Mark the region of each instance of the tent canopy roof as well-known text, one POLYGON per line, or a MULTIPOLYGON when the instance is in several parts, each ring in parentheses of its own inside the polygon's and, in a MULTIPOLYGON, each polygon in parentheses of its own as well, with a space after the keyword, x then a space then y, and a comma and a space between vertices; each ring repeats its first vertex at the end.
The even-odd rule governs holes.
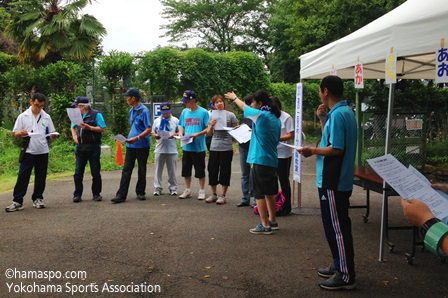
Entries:
POLYGON ((397 56, 397 79, 435 79, 435 66, 436 52, 440 47, 441 38, 445 38, 448 44, 448 0, 409 0, 400 6, 351 34, 320 48, 301 56, 301 69, 300 73, 301 79, 318 79, 329 75, 333 65, 337 71, 337 75, 344 79, 354 79, 354 66, 359 58, 364 66, 364 79, 385 79, 385 59, 392 46, 397 56))

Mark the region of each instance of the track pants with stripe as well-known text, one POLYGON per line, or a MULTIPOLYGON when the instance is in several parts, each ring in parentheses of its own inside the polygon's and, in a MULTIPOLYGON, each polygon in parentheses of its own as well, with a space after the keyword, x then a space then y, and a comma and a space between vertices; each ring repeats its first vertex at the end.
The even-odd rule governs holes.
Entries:
POLYGON ((332 253, 334 264, 338 271, 342 273, 344 281, 349 282, 355 279, 354 258, 353 239, 351 229, 351 221, 348 214, 349 208, 349 199, 353 191, 343 192, 322 188, 318 188, 321 210, 323 224, 326 237, 332 253))

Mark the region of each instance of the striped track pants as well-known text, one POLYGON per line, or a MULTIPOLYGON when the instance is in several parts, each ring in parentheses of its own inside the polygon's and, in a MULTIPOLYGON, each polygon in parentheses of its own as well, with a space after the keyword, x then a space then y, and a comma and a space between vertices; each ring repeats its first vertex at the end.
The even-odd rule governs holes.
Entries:
POLYGON ((344 281, 348 282, 355 279, 354 258, 353 239, 351 229, 351 221, 348 214, 349 208, 349 199, 352 193, 351 191, 345 192, 336 191, 328 189, 320 188, 318 189, 321 209, 322 220, 326 237, 332 253, 334 265, 343 275, 344 281))

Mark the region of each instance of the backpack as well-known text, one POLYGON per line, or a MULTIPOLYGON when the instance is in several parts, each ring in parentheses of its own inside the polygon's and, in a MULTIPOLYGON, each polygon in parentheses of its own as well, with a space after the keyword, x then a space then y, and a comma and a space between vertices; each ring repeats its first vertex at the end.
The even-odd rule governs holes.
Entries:
MULTIPOLYGON (((276 204, 276 214, 278 214, 281 212, 283 204, 284 204, 285 200, 285 198, 282 192, 283 191, 279 191, 274 197, 276 204)), ((258 206, 254 206, 254 213, 258 215, 259 215, 258 206)))

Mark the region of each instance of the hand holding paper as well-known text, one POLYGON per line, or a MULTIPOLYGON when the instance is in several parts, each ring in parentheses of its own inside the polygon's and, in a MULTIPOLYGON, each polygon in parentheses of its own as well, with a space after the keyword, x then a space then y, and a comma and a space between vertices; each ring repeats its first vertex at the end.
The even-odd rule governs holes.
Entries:
POLYGON ((442 220, 446 219, 448 216, 448 200, 434 190, 428 182, 426 178, 423 181, 420 175, 416 175, 415 170, 407 168, 394 157, 390 154, 368 160, 367 160, 372 169, 382 178, 401 196, 405 199, 415 199, 421 201, 427 205, 436 217, 442 220))
POLYGON ((81 109, 75 108, 67 108, 67 113, 72 123, 76 125, 80 125, 83 121, 82 116, 80 110, 81 109))
POLYGON ((237 127, 229 129, 227 128, 223 128, 229 131, 227 132, 239 143, 245 143, 249 141, 250 141, 251 135, 251 129, 248 125, 244 124, 241 125, 237 127))
POLYGON ((123 135, 119 134, 115 136, 111 136, 109 137, 115 140, 118 140, 120 142, 126 142, 127 138, 126 139, 123 135))
POLYGON ((217 130, 223 130, 223 129, 226 124, 226 113, 228 113, 224 110, 212 110, 211 113, 211 120, 216 120, 216 124, 214 124, 214 129, 217 130))
POLYGON ((187 134, 189 135, 181 136, 174 136, 174 138, 179 139, 181 142, 181 146, 184 146, 188 144, 193 142, 193 135, 191 134, 187 134))
POLYGON ((170 132, 162 130, 159 130, 157 133, 161 140, 166 140, 170 138, 170 132))

